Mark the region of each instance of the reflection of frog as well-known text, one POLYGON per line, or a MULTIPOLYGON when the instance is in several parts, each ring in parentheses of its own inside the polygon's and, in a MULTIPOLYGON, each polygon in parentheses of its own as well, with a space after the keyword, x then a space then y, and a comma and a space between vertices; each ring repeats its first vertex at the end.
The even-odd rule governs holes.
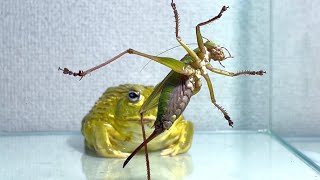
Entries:
MULTIPOLYGON (((106 157, 126 157, 143 141, 141 129, 139 109, 146 99, 151 93, 153 91, 153 87, 149 86, 133 85, 127 84, 109 88, 103 94, 89 113, 84 118, 82 122, 82 133, 85 138, 85 143, 87 147, 95 151, 100 155, 106 157)), ((191 146, 193 134, 193 125, 191 122, 184 120, 182 116, 180 116, 169 130, 166 131, 157 137, 148 144, 148 150, 153 151, 162 150, 161 155, 167 155, 174 156, 174 155, 186 152, 191 146)), ((156 118, 157 112, 157 108, 154 108, 144 113, 144 120, 146 135, 147 137, 153 132, 154 128, 152 127, 156 118)))
MULTIPOLYGON (((134 180, 145 179, 146 175, 145 168, 145 156, 139 156, 135 158, 135 164, 129 164, 126 168, 122 168, 123 164, 123 160, 114 158, 97 158, 93 156, 89 153, 90 154, 83 154, 81 158, 82 170, 85 175, 87 180, 119 180, 117 179, 126 180, 134 180)), ((192 174, 194 169, 192 160, 192 156, 189 154, 182 154, 178 156, 170 157, 160 157, 153 153, 149 154, 150 162, 152 162, 151 170, 152 174, 152 179, 178 180, 183 179, 192 174)))

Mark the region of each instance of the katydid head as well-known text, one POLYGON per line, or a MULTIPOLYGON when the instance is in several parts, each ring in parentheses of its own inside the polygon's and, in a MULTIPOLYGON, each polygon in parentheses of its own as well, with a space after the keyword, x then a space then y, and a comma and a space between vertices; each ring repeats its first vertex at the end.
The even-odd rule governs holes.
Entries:
POLYGON ((229 52, 225 47, 222 47, 209 40, 203 44, 205 45, 205 46, 209 52, 209 59, 212 60, 217 61, 221 64, 220 65, 224 67, 221 63, 221 61, 225 61, 224 60, 229 58, 233 58, 229 52), (225 55, 225 51, 223 50, 226 50, 228 54, 228 56, 225 55))

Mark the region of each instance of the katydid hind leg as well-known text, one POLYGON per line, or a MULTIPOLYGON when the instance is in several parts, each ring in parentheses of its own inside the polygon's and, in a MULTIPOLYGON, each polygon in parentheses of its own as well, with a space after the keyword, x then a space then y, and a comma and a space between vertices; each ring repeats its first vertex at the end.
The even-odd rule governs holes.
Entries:
POLYGON ((116 56, 96 66, 85 71, 79 70, 79 72, 77 73, 72 71, 67 68, 63 68, 63 69, 59 67, 58 70, 63 71, 63 74, 71 75, 75 76, 79 76, 82 78, 81 79, 88 74, 107 65, 123 56, 124 55, 128 53, 129 54, 133 54, 150 59, 164 65, 177 72, 181 74, 188 75, 192 74, 194 72, 191 70, 186 68, 186 65, 182 62, 173 58, 165 57, 160 57, 151 55, 137 51, 133 49, 126 49, 128 50, 124 51, 116 56))
POLYGON ((118 59, 122 56, 126 54, 127 52, 128 54, 128 50, 127 50, 125 51, 124 51, 116 56, 106 61, 105 62, 98 65, 85 71, 81 70, 80 69, 78 73, 76 73, 72 71, 67 68, 61 69, 60 66, 58 70, 62 70, 64 75, 65 74, 76 76, 80 76, 81 78, 80 80, 86 75, 98 69, 100 69, 100 68, 105 66, 118 59))
MULTIPOLYGON (((147 144, 145 144, 145 156, 146 160, 147 176, 148 180, 152 179, 151 178, 150 170, 150 166, 148 152, 147 144)), ((144 141, 146 141, 146 137, 145 130, 143 122, 143 113, 141 113, 140 116, 141 117, 140 120, 142 130, 143 140, 144 141)))
POLYGON ((150 136, 135 149, 125 161, 123 165, 123 169, 127 164, 141 149, 143 147, 153 139, 163 132, 164 132, 165 129, 163 128, 156 128, 150 136))

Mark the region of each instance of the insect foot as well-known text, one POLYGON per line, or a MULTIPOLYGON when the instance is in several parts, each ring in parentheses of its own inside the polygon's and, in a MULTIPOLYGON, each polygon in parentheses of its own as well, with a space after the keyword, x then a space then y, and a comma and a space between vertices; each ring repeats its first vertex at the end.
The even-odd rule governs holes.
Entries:
POLYGON ((227 10, 229 7, 230 6, 223 6, 221 11, 223 11, 223 12, 227 10))
POLYGON ((67 68, 65 68, 61 69, 60 67, 57 69, 63 71, 63 74, 66 74, 76 76, 80 76, 82 78, 84 75, 83 71, 81 70, 80 69, 78 73, 76 73, 72 71, 67 68))
POLYGON ((247 70, 248 74, 253 75, 262 75, 266 73, 266 71, 261 70, 259 71, 248 71, 247 70))
MULTIPOLYGON (((266 71, 260 70, 260 71, 244 71, 243 73, 246 73, 250 75, 262 75, 267 72, 266 71)), ((242 73, 242 72, 241 73, 242 73)))
POLYGON ((220 12, 217 17, 217 18, 221 18, 223 12, 224 12, 230 7, 228 6, 223 6, 220 12))
POLYGON ((267 72, 262 70, 258 71, 253 71, 245 70, 247 71, 242 71, 234 74, 234 76, 243 75, 260 75, 261 76, 267 72))
POLYGON ((225 118, 228 122, 229 126, 231 126, 233 129, 233 124, 234 124, 230 117, 231 116, 226 115, 224 116, 225 118))
POLYGON ((266 74, 266 71, 260 70, 261 71, 257 71, 256 74, 257 75, 261 75, 266 74))

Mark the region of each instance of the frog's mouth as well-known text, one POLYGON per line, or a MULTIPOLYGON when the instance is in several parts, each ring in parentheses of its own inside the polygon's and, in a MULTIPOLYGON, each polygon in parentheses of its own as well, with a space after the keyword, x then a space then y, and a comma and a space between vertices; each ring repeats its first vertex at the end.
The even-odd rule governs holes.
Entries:
MULTIPOLYGON (((142 121, 143 121, 143 124, 151 124, 152 122, 152 126, 155 121, 157 119, 154 117, 155 118, 149 117, 144 117, 142 121)), ((127 121, 140 124, 140 118, 138 119, 130 119, 127 121)))

